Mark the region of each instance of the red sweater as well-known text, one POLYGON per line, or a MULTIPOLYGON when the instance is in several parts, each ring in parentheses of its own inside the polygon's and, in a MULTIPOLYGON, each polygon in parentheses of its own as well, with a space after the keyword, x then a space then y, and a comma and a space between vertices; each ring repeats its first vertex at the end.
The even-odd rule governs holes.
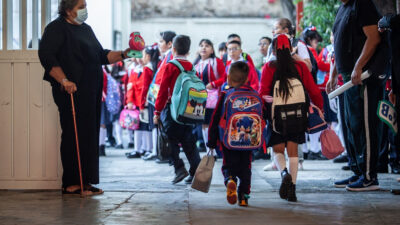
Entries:
MULTIPOLYGON (((318 87, 315 83, 311 74, 305 63, 297 61, 295 65, 297 69, 304 86, 308 93, 312 101, 318 108, 323 109, 323 99, 320 91, 318 87)), ((262 72, 261 85, 259 92, 261 96, 272 96, 273 83, 273 76, 276 70, 276 69, 269 61, 264 67, 262 72)))
MULTIPOLYGON (((155 110, 154 114, 159 116, 161 112, 169 101, 172 95, 175 84, 177 79, 181 72, 178 67, 171 63, 167 63, 164 70, 160 70, 158 75, 156 76, 161 76, 162 78, 161 80, 159 92, 155 103, 155 110)), ((184 69, 189 71, 193 69, 193 67, 192 63, 186 60, 178 59, 179 63, 180 62, 184 69)))
POLYGON ((127 103, 131 102, 133 104, 141 109, 145 108, 147 93, 149 89, 150 84, 153 78, 153 70, 146 66, 142 69, 144 70, 138 74, 132 70, 131 75, 130 75, 128 84, 132 87, 128 90, 127 95, 127 103))
MULTIPOLYGON (((252 61, 248 60, 249 61, 246 61, 249 67, 248 81, 247 85, 251 86, 254 90, 258 91, 259 89, 259 83, 258 74, 256 70, 252 61)), ((213 87, 217 87, 215 88, 222 86, 227 80, 227 76, 232 62, 231 60, 227 62, 227 63, 224 76, 212 83, 213 87)), ((249 55, 248 58, 250 58, 251 59, 249 55)))

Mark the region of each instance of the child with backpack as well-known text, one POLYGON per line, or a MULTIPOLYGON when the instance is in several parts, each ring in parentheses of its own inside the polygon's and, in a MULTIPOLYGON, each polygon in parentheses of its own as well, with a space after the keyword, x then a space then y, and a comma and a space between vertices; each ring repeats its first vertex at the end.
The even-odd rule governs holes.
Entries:
POLYGON ((270 105, 272 98, 272 107, 269 119, 272 122, 273 128, 272 134, 268 146, 272 146, 275 156, 275 163, 281 173, 282 181, 279 192, 281 198, 290 201, 297 201, 296 192, 296 185, 299 159, 298 156, 298 145, 305 143, 305 133, 308 121, 307 116, 309 105, 308 95, 314 104, 321 109, 323 108, 323 101, 320 90, 314 82, 311 74, 307 67, 303 62, 294 60, 291 55, 292 47, 288 37, 282 33, 274 39, 272 45, 276 60, 270 62, 265 65, 263 69, 261 83, 260 94, 267 105, 270 105), (287 170, 284 152, 286 147, 289 158, 289 171, 287 170))
POLYGON ((220 94, 217 106, 213 114, 209 129, 208 146, 211 149, 215 149, 220 142, 223 153, 223 163, 222 170, 224 177, 224 182, 227 188, 227 200, 230 204, 234 204, 238 201, 239 206, 248 206, 251 182, 251 173, 252 151, 259 149, 263 143, 263 137, 262 132, 265 126, 263 118, 263 103, 258 93, 252 88, 246 84, 248 79, 249 67, 247 63, 240 61, 232 63, 229 71, 228 80, 228 84, 231 88, 227 90, 223 90, 220 94), (238 177, 240 182, 237 189, 238 177))
POLYGON ((192 64, 186 58, 189 52, 191 42, 189 37, 184 35, 178 35, 173 39, 172 50, 175 59, 165 65, 165 69, 159 74, 162 78, 160 85, 159 93, 155 103, 155 110, 153 119, 156 124, 160 123, 166 135, 167 135, 171 150, 171 156, 175 171, 175 177, 171 183, 175 184, 182 181, 185 177, 190 176, 184 181, 189 185, 192 181, 196 170, 200 161, 200 156, 195 144, 195 138, 192 131, 195 126, 185 123, 191 119, 204 119, 205 107, 207 94, 204 85, 201 80, 197 78, 192 64), (190 166, 189 173, 186 169, 183 160, 179 157, 180 149, 180 143, 189 162, 190 166), (177 94, 182 89, 186 88, 185 81, 191 84, 193 88, 189 89, 190 92, 180 96, 176 99, 173 94, 177 94), (175 105, 177 99, 187 100, 183 104, 188 107, 182 112, 177 112, 177 105, 175 105), (198 92, 195 86, 201 86, 203 92, 198 92), (193 77, 197 79, 197 83, 192 83, 193 77), (197 101, 196 95, 202 101, 197 101), (192 93, 195 96, 187 96, 192 93), (175 85, 177 83, 182 85, 175 85))

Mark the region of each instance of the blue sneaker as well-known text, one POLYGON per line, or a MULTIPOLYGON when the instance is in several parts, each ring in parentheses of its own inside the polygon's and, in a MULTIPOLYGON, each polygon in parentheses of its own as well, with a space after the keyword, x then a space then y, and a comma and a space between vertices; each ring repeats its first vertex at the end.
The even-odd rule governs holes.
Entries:
POLYGON ((352 176, 352 177, 342 180, 335 182, 334 184, 336 188, 344 188, 350 184, 354 183, 355 182, 358 180, 359 180, 359 176, 355 175, 352 176))
POLYGON ((346 188, 349 191, 359 192, 366 191, 376 191, 380 189, 378 180, 377 178, 370 180, 365 179, 362 175, 358 181, 348 185, 346 188))

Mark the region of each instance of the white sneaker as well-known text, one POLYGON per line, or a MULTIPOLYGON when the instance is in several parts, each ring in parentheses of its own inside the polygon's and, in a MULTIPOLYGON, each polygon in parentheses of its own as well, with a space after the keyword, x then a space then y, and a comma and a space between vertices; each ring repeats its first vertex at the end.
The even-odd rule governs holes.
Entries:
POLYGON ((265 171, 277 171, 278 169, 274 162, 271 163, 267 165, 262 169, 265 171))

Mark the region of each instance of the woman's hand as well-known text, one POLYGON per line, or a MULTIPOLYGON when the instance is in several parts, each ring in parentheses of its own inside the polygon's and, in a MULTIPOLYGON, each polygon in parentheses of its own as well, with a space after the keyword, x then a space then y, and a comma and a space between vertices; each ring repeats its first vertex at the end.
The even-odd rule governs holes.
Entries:
POLYGON ((71 94, 77 91, 77 88, 75 83, 70 81, 66 79, 64 79, 61 84, 63 89, 64 90, 69 94, 71 94))

